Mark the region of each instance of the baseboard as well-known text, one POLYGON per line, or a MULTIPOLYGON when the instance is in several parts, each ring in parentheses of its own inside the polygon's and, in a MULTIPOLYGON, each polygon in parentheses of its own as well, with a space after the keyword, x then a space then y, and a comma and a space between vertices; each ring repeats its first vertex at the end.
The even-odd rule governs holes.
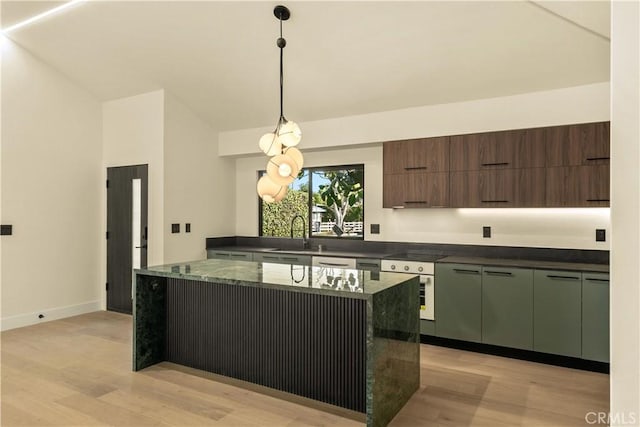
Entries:
POLYGON ((101 300, 96 300, 75 305, 46 309, 30 313, 4 317, 0 321, 0 330, 3 331, 32 325, 45 322, 101 310, 101 300), (41 314, 44 317, 40 318, 41 314))
POLYGON ((527 350, 516 349, 486 344, 463 341, 426 335, 420 335, 420 341, 424 344, 430 344, 445 347, 517 359, 589 371, 609 374, 610 370, 610 364, 605 362, 600 362, 571 357, 543 353, 527 350))

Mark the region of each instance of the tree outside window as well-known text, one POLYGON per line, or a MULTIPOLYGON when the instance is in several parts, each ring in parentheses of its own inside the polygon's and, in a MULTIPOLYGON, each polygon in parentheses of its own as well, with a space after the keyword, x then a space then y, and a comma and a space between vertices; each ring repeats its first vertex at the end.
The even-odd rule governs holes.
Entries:
MULTIPOLYGON (((297 178, 289 187, 287 195, 280 203, 265 204, 260 200, 260 236, 290 237, 291 219, 300 214, 305 220, 305 227, 311 237, 335 237, 363 239, 364 233, 364 165, 351 165, 349 166, 310 168, 303 169, 297 178)), ((296 221, 294 232, 297 237, 302 235, 302 226, 300 221, 296 221)))

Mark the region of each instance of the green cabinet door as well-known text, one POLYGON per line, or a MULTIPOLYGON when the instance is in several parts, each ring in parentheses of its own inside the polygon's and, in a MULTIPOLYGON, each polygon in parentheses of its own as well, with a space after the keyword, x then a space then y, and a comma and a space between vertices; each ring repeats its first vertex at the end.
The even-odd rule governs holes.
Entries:
POLYGON ((582 359, 604 362, 609 362, 609 274, 594 273, 583 273, 582 286, 582 359))
POLYGON ((312 257, 307 255, 284 254, 262 253, 253 253, 253 261, 259 262, 276 263, 283 264, 306 265, 311 265, 312 257))
POLYGON ((576 357, 581 357, 582 349, 581 341, 582 333, 582 304, 581 300, 582 286, 582 274, 578 272, 557 271, 549 270, 536 270, 534 274, 534 351, 576 357))
POLYGON ((482 267, 477 265, 436 263, 435 270, 436 285, 435 290, 435 326, 436 336, 468 341, 481 342, 482 300, 481 291, 482 267))
POLYGON ((253 260, 257 262, 265 262, 276 263, 280 263, 280 256, 276 254, 266 253, 254 253, 253 256, 253 260))
POLYGON ((250 252, 236 251, 220 250, 208 249, 207 252, 207 259, 222 259, 237 260, 252 261, 254 255, 250 252))
POLYGON ((533 349, 533 269, 489 267, 485 266, 482 272, 482 343, 529 350, 533 349))

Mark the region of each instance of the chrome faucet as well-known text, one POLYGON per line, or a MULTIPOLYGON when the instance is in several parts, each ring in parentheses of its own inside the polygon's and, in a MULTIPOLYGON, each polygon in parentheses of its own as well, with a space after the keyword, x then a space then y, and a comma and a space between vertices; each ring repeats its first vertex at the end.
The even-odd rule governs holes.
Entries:
POLYGON ((299 215, 295 215, 291 220, 290 235, 292 239, 294 236, 294 224, 296 219, 300 218, 302 221, 303 230, 302 239, 303 245, 303 249, 308 249, 308 242, 306 234, 306 224, 303 216, 299 215))

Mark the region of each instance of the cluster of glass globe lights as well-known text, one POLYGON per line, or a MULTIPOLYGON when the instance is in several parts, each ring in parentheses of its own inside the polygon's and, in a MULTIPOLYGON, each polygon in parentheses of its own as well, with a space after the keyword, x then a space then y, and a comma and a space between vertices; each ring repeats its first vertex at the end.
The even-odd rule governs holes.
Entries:
POLYGON ((274 132, 264 134, 259 141, 259 147, 270 158, 267 164, 266 173, 257 182, 257 192, 264 202, 269 203, 279 202, 286 196, 288 187, 296 178, 303 166, 303 156, 300 150, 295 147, 301 140, 302 134, 298 125, 294 122, 281 117, 274 132))

